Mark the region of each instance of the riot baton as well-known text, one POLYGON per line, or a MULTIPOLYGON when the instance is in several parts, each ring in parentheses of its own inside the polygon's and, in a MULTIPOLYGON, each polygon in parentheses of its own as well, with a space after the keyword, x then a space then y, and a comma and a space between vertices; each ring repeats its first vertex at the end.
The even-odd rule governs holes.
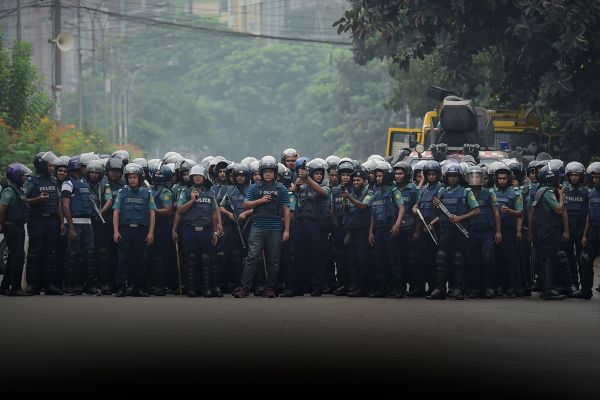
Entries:
POLYGON ((90 200, 91 202, 95 211, 99 217, 103 224, 107 223, 106 222, 102 215, 102 214, 95 203, 91 198, 90 200))
POLYGON ((231 195, 226 195, 227 201, 231 208, 232 213, 234 217, 234 221, 238 232, 243 249, 245 250, 246 248, 245 242, 243 237, 242 230, 239 224, 238 217, 235 212, 235 209, 232 202, 231 201, 231 195))
POLYGON ((430 224, 427 224, 425 219, 420 210, 420 209, 417 208, 416 210, 417 214, 424 226, 426 230, 429 234, 431 238, 436 245, 438 245, 438 243, 436 239, 433 231, 429 225, 430 224))
MULTIPOLYGON (((467 230, 458 222, 453 222, 455 226, 459 229, 468 240, 469 236, 467 230)), ((451 214, 444 204, 440 202, 438 206, 443 213, 450 219, 451 214)))
POLYGON ((176 253, 176 259, 178 274, 179 293, 180 297, 183 296, 182 291, 181 273, 180 260, 179 249, 178 242, 176 239, 175 243, 176 253))

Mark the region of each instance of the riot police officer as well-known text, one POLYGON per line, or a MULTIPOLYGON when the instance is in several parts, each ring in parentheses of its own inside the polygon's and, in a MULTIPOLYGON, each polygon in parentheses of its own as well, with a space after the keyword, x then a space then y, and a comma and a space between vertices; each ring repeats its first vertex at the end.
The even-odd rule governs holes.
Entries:
POLYGON ((575 286, 579 286, 579 276, 581 269, 580 261, 582 252, 582 245, 581 243, 587 218, 589 202, 589 189, 584 186, 585 172, 585 167, 580 163, 575 161, 567 164, 565 168, 565 177, 566 181, 564 184, 566 201, 565 205, 567 212, 569 223, 569 240, 565 242, 565 251, 569 259, 570 269, 573 282, 575 286))
POLYGON ((22 189, 27 176, 31 174, 31 170, 22 164, 16 163, 12 163, 6 167, 6 177, 8 184, 0 194, 0 233, 4 233, 9 253, 8 261, 6 267, 6 271, 3 280, 3 293, 13 296, 25 296, 29 295, 27 291, 22 291, 21 284, 25 254, 24 250, 25 234, 25 230, 24 226, 29 217, 29 207, 26 201, 26 196, 22 189))
POLYGON ((171 236, 176 243, 179 238, 179 227, 182 223, 182 237, 185 270, 187 278, 186 285, 186 296, 191 297, 196 297, 196 275, 199 270, 202 276, 202 295, 207 298, 213 296, 211 289, 211 256, 214 252, 214 248, 217 244, 222 228, 219 223, 219 210, 213 193, 210 189, 210 183, 206 169, 200 165, 194 165, 189 172, 191 186, 187 187, 180 193, 171 236))
POLYGON ((330 194, 330 189, 322 185, 325 171, 324 165, 317 159, 309 161, 305 167, 299 163, 300 158, 297 162, 298 179, 293 189, 298 197, 298 204, 294 213, 295 227, 295 242, 296 266, 297 288, 302 295, 305 287, 311 286, 311 296, 321 296, 323 288, 323 275, 326 258, 325 246, 326 240, 321 224, 321 220, 327 208, 326 200, 330 194), (309 285, 309 276, 311 281, 309 285))
MULTIPOLYGON (((432 291, 435 284, 434 270, 435 264, 435 258, 438 251, 439 223, 439 219, 436 214, 433 204, 433 199, 437 197, 440 191, 443 186, 441 182, 441 166, 436 160, 429 160, 423 166, 423 173, 425 184, 422 188, 419 197, 418 202, 413 208, 413 214, 420 212, 423 219, 422 221, 420 217, 416 232, 419 238, 417 243, 418 257, 421 261, 417 266, 422 270, 416 274, 425 275, 428 286, 427 295, 432 291)), ((416 292, 415 296, 423 294, 416 292)))
POLYGON ((128 185, 118 192, 113 208, 113 241, 118 244, 119 254, 116 279, 118 289, 117 297, 123 297, 127 294, 140 297, 148 296, 144 289, 144 255, 146 246, 150 246, 154 243, 155 214, 156 206, 151 192, 146 188, 142 187, 144 178, 144 172, 140 165, 132 163, 126 165, 124 169, 124 175, 128 185))
POLYGON ((168 186, 170 184, 173 173, 167 164, 159 166, 157 171, 149 172, 151 181, 153 186, 151 191, 156 207, 155 216, 155 232, 154 236, 155 240, 153 245, 149 247, 147 260, 148 264, 148 276, 150 284, 150 294, 157 296, 163 296, 166 294, 168 258, 170 253, 169 247, 173 222, 174 207, 173 204, 173 194, 168 186))
POLYGON ((438 209, 442 205, 447 208, 449 215, 441 211, 440 218, 440 228, 439 247, 436 257, 435 289, 428 295, 426 299, 442 299, 446 297, 446 284, 449 279, 450 260, 452 259, 454 278, 453 282, 454 290, 450 295, 455 299, 464 300, 465 272, 465 256, 467 248, 467 238, 458 228, 460 224, 479 214, 479 205, 471 189, 463 187, 460 183, 463 175, 459 164, 450 163, 447 167, 445 179, 447 186, 439 190, 438 197, 433 199, 433 203, 438 209))
MULTIPOLYGON (((70 158, 68 165, 69 177, 62 185, 61 192, 63 213, 66 220, 66 227, 68 234, 67 258, 65 272, 65 290, 67 294, 72 295, 80 294, 83 289, 83 283, 84 271, 93 270, 95 265, 94 236, 91 219, 94 212, 91 195, 91 188, 82 176, 81 172, 79 156, 70 158)), ((87 282, 88 294, 96 295, 95 282, 87 282)))
POLYGON ((588 167, 587 172, 592 181, 592 187, 589 196, 589 209, 586 224, 582 238, 583 252, 580 273, 582 298, 587 299, 592 299, 592 289, 594 272, 593 269, 593 264, 600 251, 600 162, 593 162, 588 167))
POLYGON ((243 272, 241 286, 234 290, 234 297, 239 298, 247 297, 253 281, 260 255, 265 251, 266 255, 266 282, 265 297, 272 298, 276 296, 274 288, 278 278, 281 243, 287 241, 289 237, 290 218, 288 189, 282 184, 276 181, 278 164, 275 158, 271 156, 264 156, 259 163, 259 169, 261 180, 249 188, 243 205, 246 210, 253 210, 253 220, 248 242, 248 258, 243 272))
POLYGON ((243 268, 243 263, 246 258, 246 244, 250 230, 252 210, 245 210, 243 204, 248 191, 250 177, 248 165, 237 163, 233 165, 231 175, 235 183, 231 186, 221 202, 221 212, 224 216, 223 221, 223 228, 225 232, 229 232, 229 239, 227 250, 230 256, 230 261, 231 269, 226 275, 229 283, 232 289, 240 284, 243 268))
POLYGON ((377 272, 375 289, 368 296, 374 298, 387 297, 391 283, 392 290, 390 294, 397 298, 402 298, 405 285, 401 255, 401 246, 399 239, 401 224, 405 214, 404 203, 402 195, 394 183, 391 166, 385 161, 378 160, 375 169, 375 185, 373 189, 374 199, 371 205, 372 209, 372 214, 369 232, 369 243, 374 247, 377 272))
POLYGON ((502 238, 500 218, 496 196, 491 189, 483 187, 483 172, 479 166, 469 166, 466 172, 465 177, 479 205, 479 214, 470 220, 470 234, 468 244, 468 263, 470 271, 469 297, 474 299, 483 296, 492 297, 494 285, 494 243, 498 244, 502 242, 502 238))
POLYGON ((346 234, 346 218, 348 210, 349 200, 343 196, 343 192, 346 192, 352 189, 351 175, 354 171, 354 165, 350 159, 346 159, 339 161, 335 168, 330 167, 330 211, 332 222, 332 230, 330 244, 330 251, 338 286, 333 292, 335 295, 343 295, 347 294, 350 284, 350 273, 348 261, 348 246, 345 242, 346 234), (331 178, 334 171, 335 173, 335 178, 331 178), (332 186, 332 182, 340 182, 332 186))
POLYGON ((51 151, 36 154, 34 165, 36 173, 25 185, 25 190, 30 208, 31 216, 27 226, 29 238, 29 244, 26 275, 27 279, 27 291, 31 294, 39 294, 41 288, 45 288, 44 293, 48 295, 58 295, 63 293, 55 286, 56 276, 56 252, 59 234, 64 228, 62 224, 62 213, 59 205, 59 192, 56 179, 53 174, 57 158, 51 151))
MULTIPOLYGON (((496 244, 496 287, 500 287, 498 294, 505 290, 504 294, 508 297, 516 297, 526 294, 527 283, 520 278, 524 275, 519 271, 524 265, 519 262, 517 249, 521 240, 522 231, 521 227, 523 214, 523 198, 520 190, 512 185, 511 178, 511 172, 508 166, 499 163, 498 167, 494 168, 494 178, 495 186, 494 190, 500 210, 502 242, 496 244)), ((495 294, 486 289, 486 297, 491 298, 495 294)))
POLYGON ((117 290, 115 282, 115 273, 118 262, 118 247, 113 238, 114 234, 112 221, 113 213, 112 207, 116 199, 119 190, 125 187, 126 183, 123 177, 124 162, 122 158, 110 157, 105 165, 105 176, 102 181, 102 185, 109 186, 111 193, 111 199, 107 199, 102 206, 102 213, 106 223, 106 241, 108 244, 108 252, 110 269, 105 269, 101 266, 99 271, 102 273, 101 282, 101 290, 106 294, 110 294, 113 288, 117 290), (105 278, 104 273, 108 273, 105 278))
POLYGON ((568 224, 566 220, 565 203, 565 190, 560 184, 564 169, 557 163, 551 162, 541 168, 538 175, 540 186, 537 191, 532 206, 531 219, 530 223, 535 227, 534 231, 537 254, 540 260, 541 272, 543 277, 544 289, 543 297, 547 300, 562 300, 566 297, 560 293, 559 284, 560 276, 566 284, 569 297, 581 297, 581 292, 572 284, 568 259, 561 242, 568 238, 568 224), (560 196, 557 202, 556 193, 560 196))
POLYGON ((410 285, 410 289, 405 293, 414 296, 419 296, 424 294, 425 277, 423 273, 423 269, 417 268, 417 256, 415 243, 418 237, 416 233, 416 221, 413 212, 413 208, 418 200, 419 194, 419 190, 415 184, 411 181, 413 170, 408 162, 400 161, 394 164, 394 177, 395 183, 401 194, 404 204, 405 214, 401 224, 399 238, 401 247, 400 252, 401 262, 407 281, 410 285))

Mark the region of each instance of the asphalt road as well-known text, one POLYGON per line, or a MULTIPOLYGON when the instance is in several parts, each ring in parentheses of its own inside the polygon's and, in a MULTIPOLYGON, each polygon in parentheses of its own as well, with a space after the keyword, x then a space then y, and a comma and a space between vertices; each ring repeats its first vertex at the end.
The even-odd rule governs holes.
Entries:
POLYGON ((381 299, 324 297, 320 298, 235 299, 230 296, 221 299, 181 298, 170 296, 164 298, 58 297, 0 298, 0 387, 11 385, 68 390, 71 383, 107 389, 122 384, 154 391, 196 386, 202 382, 225 393, 239 387, 256 390, 273 389, 311 392, 317 385, 327 385, 340 393, 345 391, 397 389, 401 394, 416 390, 422 394, 469 394, 502 397, 508 395, 543 395, 547 398, 590 398, 600 396, 600 293, 590 301, 572 299, 558 302, 543 301, 536 296, 524 299, 466 300, 429 301, 424 299, 381 299))

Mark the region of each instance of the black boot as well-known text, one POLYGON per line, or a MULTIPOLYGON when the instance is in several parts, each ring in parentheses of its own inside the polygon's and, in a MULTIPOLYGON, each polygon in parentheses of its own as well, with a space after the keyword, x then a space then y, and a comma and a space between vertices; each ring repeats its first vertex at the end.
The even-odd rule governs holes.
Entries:
POLYGON ((208 298, 214 297, 211 289, 211 267, 212 269, 211 260, 211 256, 204 254, 202 256, 202 264, 201 268, 202 280, 202 286, 203 290, 202 293, 203 297, 208 298))
POLYGON ((77 276, 77 270, 79 263, 79 253, 68 253, 65 268, 65 291, 67 295, 72 296, 77 295, 75 287, 77 276))
POLYGON ((109 256, 108 249, 104 248, 96 250, 97 262, 98 282, 100 286, 101 294, 104 295, 112 295, 112 290, 110 282, 111 277, 109 256))
POLYGON ((85 256, 86 268, 86 288, 85 293, 90 295, 97 296, 101 294, 99 290, 97 289, 96 284, 96 273, 95 252, 92 250, 86 252, 85 256))
POLYGON ((156 257, 154 260, 154 266, 155 278, 156 280, 152 294, 156 296, 161 296, 161 297, 166 295, 166 289, 165 291, 166 283, 166 269, 164 263, 164 259, 161 257, 156 257))
POLYGON ((390 291, 390 296, 391 296, 397 299, 401 299, 404 297, 405 285, 406 284, 400 283, 395 283, 391 292, 390 291))
POLYGON ((348 294, 348 290, 346 286, 341 286, 334 290, 333 294, 336 296, 344 296, 348 294))
POLYGON ((224 297, 221 288, 223 278, 225 263, 225 255, 222 251, 216 254, 216 262, 212 264, 211 269, 211 279, 212 283, 211 287, 212 293, 215 297, 224 297))
POLYGON ((554 259, 548 258, 544 260, 543 266, 544 290, 543 298, 546 300, 562 300, 566 299, 566 296, 561 294, 555 287, 554 276, 555 278, 554 269, 554 259))
POLYGON ((32 252, 31 254, 28 254, 26 268, 26 276, 27 286, 26 290, 28 294, 33 295, 40 295, 39 285, 38 266, 38 262, 37 254, 32 252))
POLYGON ((197 297, 196 288, 196 283, 195 276, 197 260, 197 255, 194 253, 188 255, 186 265, 186 270, 187 280, 185 286, 186 291, 185 292, 187 297, 197 297))
POLYGON ((62 291, 55 285, 56 279, 56 266, 55 257, 54 253, 47 255, 47 261, 46 259, 47 264, 45 268, 46 283, 45 292, 44 290, 45 295, 63 295, 62 291))
POLYGON ((557 255, 558 260, 557 260, 562 276, 562 280, 564 285, 566 285, 566 293, 569 298, 582 298, 582 293, 574 283, 573 283, 571 270, 567 255, 564 251, 559 251, 557 255))
POLYGON ((435 268, 435 280, 436 282, 435 287, 427 297, 426 295, 426 299, 445 299, 447 294, 446 291, 446 267, 438 264, 435 268))

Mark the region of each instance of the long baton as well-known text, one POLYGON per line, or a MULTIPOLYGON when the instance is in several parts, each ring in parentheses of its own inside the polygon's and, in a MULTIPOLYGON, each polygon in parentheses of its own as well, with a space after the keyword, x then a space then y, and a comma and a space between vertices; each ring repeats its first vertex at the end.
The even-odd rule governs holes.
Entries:
MULTIPOLYGON (((467 230, 458 222, 453 222, 456 227, 461 231, 466 238, 470 238, 469 237, 467 230)), ((451 214, 444 204, 440 202, 438 206, 443 213, 450 219, 451 214)))
POLYGON ((182 289, 181 273, 180 260, 179 250, 178 241, 175 241, 176 253, 176 257, 178 274, 179 294, 181 296, 183 296, 182 289))
POLYGON ((432 230, 429 225, 424 218, 424 217, 418 207, 416 211, 418 216, 422 222, 426 230, 429 234, 431 238, 436 245, 438 245, 438 243, 432 230))

